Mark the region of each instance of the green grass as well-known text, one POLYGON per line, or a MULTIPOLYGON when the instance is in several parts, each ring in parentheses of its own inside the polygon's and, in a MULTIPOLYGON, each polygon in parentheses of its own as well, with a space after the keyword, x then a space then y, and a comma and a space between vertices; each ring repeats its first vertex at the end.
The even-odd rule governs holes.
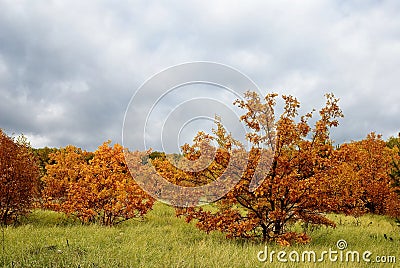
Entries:
MULTIPOLYGON (((239 240, 226 240, 223 234, 217 233, 206 234, 196 229, 193 224, 186 224, 183 219, 176 218, 173 209, 158 202, 152 211, 148 214, 144 220, 130 220, 115 227, 104 227, 96 225, 82 225, 57 213, 39 210, 35 211, 17 227, 4 227, 4 245, 1 249, 0 267, 272 267, 397 267, 400 262, 400 229, 390 220, 382 216, 368 215, 358 219, 337 215, 329 215, 338 225, 336 229, 321 227, 308 230, 313 239, 310 244, 285 248, 272 244, 267 245, 269 252, 284 250, 288 255, 293 249, 301 253, 306 250, 312 250, 319 254, 325 250, 337 250, 336 243, 338 239, 345 239, 348 244, 347 250, 362 252, 368 250, 373 253, 372 258, 378 255, 388 255, 396 257, 396 263, 379 264, 375 263, 355 263, 331 262, 326 258, 325 262, 315 263, 294 262, 279 263, 275 257, 272 265, 269 261, 261 262, 257 259, 257 253, 264 249, 264 244, 239 240), (383 238, 385 233, 389 239, 383 238)), ((293 229, 302 228, 297 224, 293 229)))

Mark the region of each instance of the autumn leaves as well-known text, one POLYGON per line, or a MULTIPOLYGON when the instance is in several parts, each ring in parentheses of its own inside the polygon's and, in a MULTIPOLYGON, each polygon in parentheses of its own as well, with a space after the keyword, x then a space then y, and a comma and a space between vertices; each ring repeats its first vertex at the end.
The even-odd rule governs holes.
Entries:
POLYGON ((39 180, 39 168, 28 145, 14 141, 1 132, 0 171, 1 187, 0 196, 2 219, 5 223, 26 212, 34 203, 46 208, 72 215, 84 223, 97 223, 110 226, 135 217, 141 217, 151 210, 156 199, 165 200, 176 193, 180 203, 176 203, 176 213, 188 222, 194 222, 198 228, 206 232, 220 231, 230 238, 246 238, 277 242, 283 245, 310 242, 309 234, 292 232, 287 226, 297 222, 318 225, 335 226, 334 222, 326 217, 327 213, 341 213, 358 216, 364 213, 386 214, 395 217, 400 217, 399 180, 399 151, 395 141, 389 147, 378 135, 371 133, 364 140, 347 143, 335 147, 330 137, 330 128, 338 126, 342 114, 336 97, 327 93, 325 106, 315 116, 315 111, 299 116, 300 101, 291 96, 283 96, 284 111, 277 119, 275 113, 277 94, 269 94, 264 98, 253 92, 247 92, 242 100, 233 103, 244 111, 240 119, 249 128, 246 137, 251 146, 248 150, 225 130, 219 118, 215 119, 216 126, 211 135, 200 131, 192 143, 183 145, 181 154, 167 155, 163 153, 133 152, 117 144, 113 146, 107 141, 93 153, 71 146, 51 151, 41 163, 43 177, 39 180), (187 196, 168 190, 168 184, 190 189, 218 182, 222 178, 219 191, 193 191, 187 196), (213 157, 206 167, 198 168, 192 164, 201 165, 202 155, 211 153, 213 157), (210 207, 194 206, 216 200, 210 207), (167 184, 160 184, 156 177, 161 176, 167 184), (187 207, 183 206, 184 202, 192 205, 187 207), (316 116, 314 123, 309 122, 316 116))
POLYGON ((0 222, 3 224, 8 224, 18 220, 18 216, 27 214, 38 196, 39 169, 37 165, 36 160, 25 139, 22 137, 16 140, 9 137, 0 129, 0 222))
MULTIPOLYGON (((195 221, 198 228, 207 232, 218 231, 226 233, 227 237, 260 238, 264 241, 275 241, 283 245, 308 242, 311 238, 305 233, 296 233, 289 230, 289 224, 300 222, 308 224, 334 226, 336 224, 326 217, 327 213, 341 213, 357 216, 367 212, 381 214, 387 214, 398 217, 399 197, 395 192, 399 188, 392 187, 390 175, 394 163, 398 163, 399 156, 396 150, 388 148, 380 137, 372 133, 364 140, 342 145, 336 149, 330 137, 330 128, 338 126, 338 119, 343 116, 338 104, 338 100, 331 94, 326 94, 326 105, 319 112, 319 117, 313 126, 309 122, 314 113, 307 113, 299 118, 298 111, 300 104, 298 100, 291 96, 283 96, 284 111, 277 121, 273 121, 276 94, 269 94, 263 99, 254 92, 247 92, 243 101, 236 101, 237 105, 244 109, 245 113, 241 118, 251 130, 247 135, 247 139, 252 143, 246 170, 243 174, 229 174, 233 176, 240 176, 239 182, 222 198, 213 204, 215 209, 208 209, 200 207, 183 208, 177 209, 177 214, 186 218, 188 222, 195 221), (253 192, 250 186, 250 182, 257 175, 260 186, 253 192), (259 157, 264 152, 268 156, 261 162, 259 157), (263 173, 257 172, 261 164, 263 173), (267 153, 273 148, 273 155, 267 153)), ((198 178, 210 178, 208 169, 197 173, 198 178)), ((194 143, 192 150, 186 150, 188 158, 197 152, 194 143)), ((214 139, 224 140, 224 135, 215 133, 214 139)), ((227 147, 221 144, 219 150, 223 150, 227 147)), ((171 180, 175 180, 172 175, 171 180)))
MULTIPOLYGON (((147 213, 152 207, 154 200, 139 187, 129 172, 126 162, 122 146, 117 144, 111 147, 109 142, 105 142, 93 153, 89 153, 72 146, 68 146, 53 154, 50 157, 54 164, 47 165, 47 173, 43 178, 45 185, 43 192, 44 207, 63 212, 69 215, 74 215, 84 223, 93 222, 97 222, 104 225, 113 225, 125 220, 135 217, 140 217, 147 213)), ((141 162, 142 152, 131 153, 132 156, 131 161, 141 162)))

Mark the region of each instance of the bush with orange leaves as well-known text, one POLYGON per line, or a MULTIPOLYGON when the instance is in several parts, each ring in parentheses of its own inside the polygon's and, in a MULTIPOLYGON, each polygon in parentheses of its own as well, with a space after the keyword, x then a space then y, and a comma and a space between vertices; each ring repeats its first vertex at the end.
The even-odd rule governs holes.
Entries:
MULTIPOLYGON (((69 215, 74 215, 84 223, 93 222, 97 222, 101 224, 110 226, 135 217, 142 217, 152 208, 154 200, 140 188, 132 177, 129 171, 125 160, 123 147, 117 144, 111 147, 109 142, 105 142, 93 153, 85 152, 78 148, 72 146, 68 146, 55 153, 50 156, 52 164, 46 167, 47 173, 43 180, 45 184, 43 195, 46 207, 57 211, 61 211, 69 215)), ((130 155, 130 161, 137 164, 140 169, 143 153, 133 152, 128 155, 130 155)))
POLYGON ((391 195, 397 188, 392 187, 391 172, 393 161, 398 161, 398 156, 396 150, 387 147, 385 141, 382 140, 381 136, 371 132, 364 140, 356 141, 341 145, 337 152, 340 163, 338 166, 339 174, 333 181, 339 184, 342 190, 350 189, 351 193, 338 192, 347 196, 345 207, 357 203, 356 200, 358 200, 358 207, 365 212, 377 214, 390 214, 387 209, 390 207, 389 202, 395 202, 395 195, 391 195))
POLYGON ((15 140, 9 137, 0 129, 0 222, 3 224, 9 224, 15 222, 19 216, 26 214, 33 206, 35 200, 38 196, 39 176, 39 168, 36 160, 29 145, 26 141, 23 136, 19 139, 15 140))
POLYGON ((392 150, 392 157, 390 177, 391 179, 391 192, 387 200, 385 205, 386 213, 387 214, 392 217, 395 217, 398 225, 400 226, 400 132, 398 137, 390 137, 386 145, 392 150))

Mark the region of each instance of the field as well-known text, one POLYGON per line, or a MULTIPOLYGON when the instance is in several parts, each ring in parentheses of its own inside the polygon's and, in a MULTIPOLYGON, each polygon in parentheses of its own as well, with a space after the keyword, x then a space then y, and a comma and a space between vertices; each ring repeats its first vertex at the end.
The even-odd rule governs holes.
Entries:
MULTIPOLYGON (((266 262, 260 262, 256 255, 266 247, 263 243, 238 240, 227 240, 221 233, 212 233, 208 235, 196 229, 194 225, 185 223, 183 219, 175 218, 174 209, 158 202, 144 220, 129 220, 115 227, 104 227, 97 225, 83 225, 55 212, 36 210, 17 227, 6 227, 2 229, 0 265, 4 267, 272 267, 397 267, 400 262, 400 229, 393 221, 381 216, 367 215, 357 219, 338 215, 329 215, 338 224, 336 229, 321 227, 308 229, 313 239, 309 245, 284 248, 274 244, 267 244, 268 254, 266 262), (324 255, 324 261, 318 261, 323 251, 330 251, 338 251, 336 261, 330 261, 328 255, 324 255), (272 251, 284 251, 287 255, 280 257, 288 259, 287 263, 278 262, 277 253, 272 254, 273 263, 269 262, 272 251), (360 255, 360 263, 353 262, 350 254, 347 263, 345 255, 357 251, 360 255), (306 261, 302 261, 302 253, 316 252, 316 261, 307 261, 308 255, 304 255, 306 261), (339 239, 347 240, 347 248, 339 251, 336 244, 339 239), (371 250, 370 263, 362 261, 362 253, 371 250), (293 251, 298 252, 300 260, 296 263, 290 260, 288 255, 292 252, 291 259, 296 256, 293 251), (377 257, 386 263, 376 263, 377 257), (341 262, 340 251, 343 257, 341 262)), ((290 228, 297 229, 302 227, 297 225, 290 228)), ((262 259, 265 254, 259 254, 262 259)))

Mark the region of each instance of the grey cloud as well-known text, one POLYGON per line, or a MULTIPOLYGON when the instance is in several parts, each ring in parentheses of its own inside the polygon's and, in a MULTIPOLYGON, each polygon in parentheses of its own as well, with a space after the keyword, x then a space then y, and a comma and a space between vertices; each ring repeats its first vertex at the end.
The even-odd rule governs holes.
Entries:
POLYGON ((108 138, 121 143, 122 123, 125 109, 133 93, 150 76, 172 65, 195 60, 206 60, 224 63, 239 69, 252 78, 264 92, 275 91, 281 94, 293 94, 302 102, 304 111, 323 106, 323 93, 332 92, 340 98, 345 115, 338 129, 333 131, 335 140, 339 142, 362 138, 371 130, 384 134, 385 138, 398 132, 400 124, 398 115, 400 54, 400 5, 398 1, 315 1, 300 3, 289 1, 262 1, 252 5, 227 0, 205 5, 202 1, 184 2, 157 2, 145 3, 130 1, 109 3, 105 1, 1 1, 0 7, 0 127, 9 132, 29 134, 35 146, 62 146, 74 144, 91 150, 108 138))

